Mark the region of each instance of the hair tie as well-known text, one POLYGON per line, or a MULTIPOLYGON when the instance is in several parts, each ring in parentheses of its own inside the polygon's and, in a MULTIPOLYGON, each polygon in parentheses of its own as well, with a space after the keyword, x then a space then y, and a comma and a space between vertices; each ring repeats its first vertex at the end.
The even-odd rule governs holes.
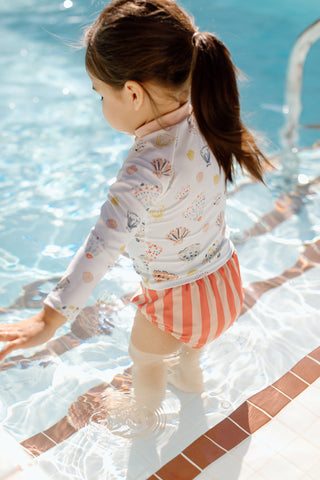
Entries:
POLYGON ((202 34, 198 31, 198 27, 196 27, 196 29, 192 36, 192 43, 194 47, 196 44, 196 40, 197 36, 201 35, 202 34))

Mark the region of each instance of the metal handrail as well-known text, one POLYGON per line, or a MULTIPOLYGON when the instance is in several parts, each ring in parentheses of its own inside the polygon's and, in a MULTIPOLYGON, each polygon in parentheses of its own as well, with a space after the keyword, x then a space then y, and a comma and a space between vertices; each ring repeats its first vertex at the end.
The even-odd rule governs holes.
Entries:
POLYGON ((319 19, 305 30, 298 38, 291 52, 288 63, 286 89, 284 111, 286 115, 286 121, 281 133, 281 141, 284 148, 288 150, 295 148, 298 137, 297 131, 299 119, 302 110, 301 97, 303 71, 304 63, 310 48, 320 37, 320 19, 319 19))

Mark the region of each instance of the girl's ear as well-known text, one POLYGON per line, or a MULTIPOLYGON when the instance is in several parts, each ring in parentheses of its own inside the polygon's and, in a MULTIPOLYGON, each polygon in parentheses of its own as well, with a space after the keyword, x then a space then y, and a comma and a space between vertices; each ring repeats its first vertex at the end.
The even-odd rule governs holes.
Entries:
POLYGON ((132 107, 135 111, 139 111, 143 105, 145 98, 145 92, 141 85, 134 81, 130 81, 130 80, 126 82, 124 86, 127 99, 130 103, 132 107))

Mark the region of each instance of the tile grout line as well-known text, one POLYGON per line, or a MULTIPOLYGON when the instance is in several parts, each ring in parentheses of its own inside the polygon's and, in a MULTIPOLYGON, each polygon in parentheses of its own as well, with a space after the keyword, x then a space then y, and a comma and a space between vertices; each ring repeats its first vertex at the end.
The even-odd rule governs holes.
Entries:
POLYGON ((187 456, 182 452, 179 454, 186 459, 189 463, 193 464, 196 468, 200 470, 201 473, 203 470, 200 466, 195 463, 187 456))
POLYGON ((55 444, 56 447, 58 444, 57 442, 50 437, 45 433, 43 432, 45 431, 40 432, 49 440, 55 444))
MULTIPOLYGON (((308 381, 297 374, 291 370, 290 371, 291 373, 300 380, 307 384, 308 386, 309 387, 313 382, 312 383, 308 382, 308 381)), ((308 356, 304 357, 305 358, 308 356)))
MULTIPOLYGON (((291 401, 295 399, 289 396, 289 395, 284 392, 280 390, 272 384, 271 386, 277 391, 283 395, 291 401)), ((306 385, 310 386, 309 384, 306 385)), ((268 412, 263 412, 266 413, 268 412)))
MULTIPOLYGON (((274 419, 274 417, 257 405, 251 402, 250 400, 251 397, 245 401, 249 403, 247 404, 249 404, 253 407, 254 407, 269 417, 269 418, 271 421, 273 417, 274 419)), ((261 392, 256 392, 259 393, 261 392)), ((261 391, 263 391, 262 389, 261 391)))
MULTIPOLYGON (((248 431, 246 430, 242 427, 234 420, 230 417, 228 417, 231 422, 233 422, 233 423, 250 437, 252 434, 248 431)), ((256 408, 258 408, 255 405, 251 404, 253 406, 256 408)), ((266 414, 268 414, 262 410, 261 411, 266 414)), ((272 417, 269 418, 272 419, 272 417)))
POLYGON ((306 357, 316 362, 316 363, 320 365, 320 361, 319 361, 315 358, 310 356, 310 352, 307 356, 306 354, 306 357))
POLYGON ((156 477, 156 479, 161 480, 163 480, 155 473, 152 475, 156 477))
MULTIPOLYGON (((228 450, 223 447, 219 444, 213 440, 205 434, 202 435, 215 445, 219 447, 220 449, 224 450, 225 453, 228 453, 228 450)), ((227 416, 226 418, 228 418, 227 416)))

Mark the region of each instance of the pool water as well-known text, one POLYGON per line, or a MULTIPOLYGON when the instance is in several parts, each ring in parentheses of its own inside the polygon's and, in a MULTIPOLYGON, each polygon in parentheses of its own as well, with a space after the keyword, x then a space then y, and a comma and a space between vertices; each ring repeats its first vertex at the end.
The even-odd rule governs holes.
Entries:
MULTIPOLYGON (((247 295, 247 308, 233 327, 209 347, 203 358, 206 391, 201 397, 184 395, 169 389, 154 431, 144 440, 133 440, 114 430, 97 433, 97 425, 82 428, 68 440, 40 455, 39 463, 57 479, 146 479, 155 469, 155 465, 164 463, 251 395, 276 379, 299 359, 319 345, 320 329, 318 320, 320 279, 318 254, 320 230, 320 149, 310 147, 320 138, 317 130, 300 130, 299 150, 284 157, 279 152, 279 130, 284 123, 283 102, 287 59, 296 37, 319 16, 319 2, 315 0, 268 2, 226 0, 187 2, 182 4, 194 14, 200 30, 213 29, 228 45, 236 63, 250 78, 241 87, 243 109, 247 122, 270 139, 269 152, 278 154, 274 160, 277 169, 267 175, 267 188, 239 177, 236 187, 229 188, 228 219, 238 252, 247 295), (148 441, 151 457, 146 459, 143 451, 148 441)), ((45 295, 57 281, 94 223, 107 192, 132 142, 131 138, 111 130, 102 118, 99 99, 92 90, 83 65, 84 51, 78 48, 82 31, 102 7, 103 2, 17 0, 0 4, 0 20, 6 41, 2 43, 0 115, 1 154, 0 163, 0 282, 1 322, 15 322, 37 312, 45 295)), ((134 311, 126 296, 137 289, 139 279, 124 256, 106 276, 88 301, 87 319, 91 319, 88 327, 82 317, 73 328, 66 324, 56 334, 56 343, 12 355, 12 359, 1 365, 0 426, 21 443, 58 422, 73 408, 73 421, 81 422, 82 410, 77 409, 77 400, 99 384, 119 381, 130 366, 127 348, 134 311), (102 301, 98 309, 95 304, 98 298, 102 301)), ((319 48, 317 44, 310 50, 305 70, 302 123, 319 123, 319 48)))
MULTIPOLYGON (((103 120, 98 96, 93 92, 83 65, 84 51, 78 48, 83 30, 101 8, 102 2, 50 2, 18 1, 1 3, 0 9, 2 26, 7 41, 2 44, 2 95, 0 99, 1 121, 1 206, 0 243, 2 262, 5 275, 1 277, 0 302, 7 307, 18 297, 23 286, 37 279, 61 274, 94 222, 109 185, 116 174, 132 142, 129 137, 113 131, 103 120)), ((286 65, 290 49, 299 33, 316 19, 320 9, 317 0, 308 0, 302 7, 301 2, 280 2, 270 1, 262 7, 255 2, 247 0, 239 5, 237 1, 219 2, 198 1, 196 7, 188 0, 182 4, 193 12, 200 30, 210 29, 216 31, 228 45, 239 68, 250 78, 241 88, 244 114, 255 129, 260 130, 271 142, 269 150, 274 151, 279 143, 279 130, 284 120, 282 109, 286 65)), ((303 123, 317 123, 318 104, 314 99, 319 97, 319 44, 310 50, 305 71, 303 123)), ((318 131, 301 131, 300 145, 312 145, 317 139, 318 131)))

